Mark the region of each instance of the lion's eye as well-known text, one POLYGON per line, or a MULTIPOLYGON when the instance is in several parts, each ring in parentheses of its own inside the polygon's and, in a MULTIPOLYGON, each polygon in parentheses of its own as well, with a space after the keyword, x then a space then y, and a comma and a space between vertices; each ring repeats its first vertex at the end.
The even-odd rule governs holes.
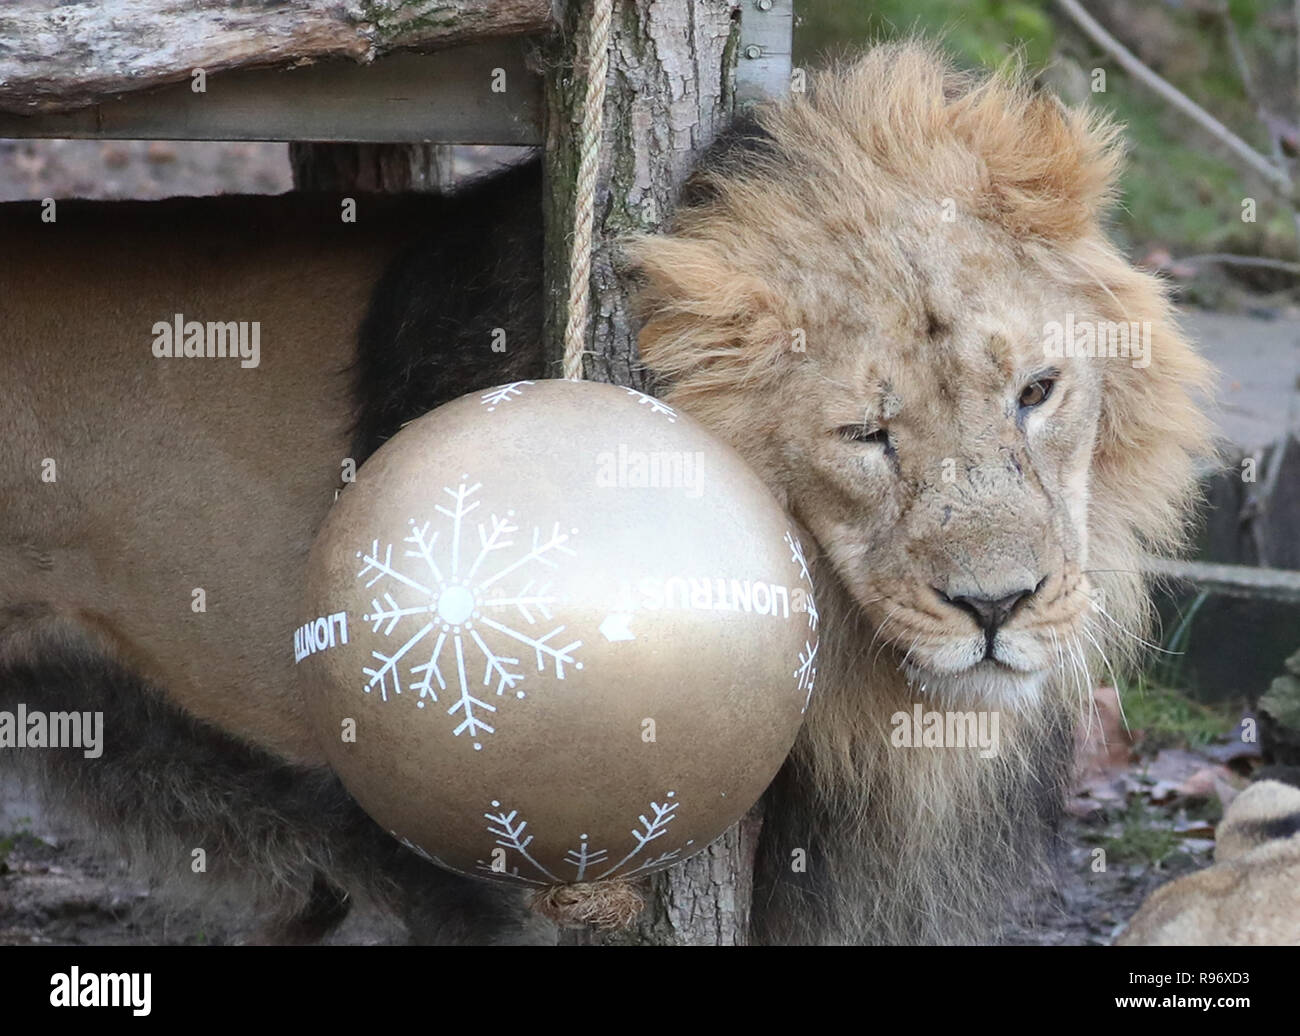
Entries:
POLYGON ((847 441, 865 444, 875 444, 889 447, 890 443, 888 432, 882 428, 875 428, 865 425, 842 426, 837 430, 840 437, 847 441))
POLYGON ((1043 377, 1035 380, 1025 387, 1020 394, 1018 402, 1021 409, 1029 409, 1039 406, 1049 398, 1055 384, 1055 379, 1050 377, 1043 377))

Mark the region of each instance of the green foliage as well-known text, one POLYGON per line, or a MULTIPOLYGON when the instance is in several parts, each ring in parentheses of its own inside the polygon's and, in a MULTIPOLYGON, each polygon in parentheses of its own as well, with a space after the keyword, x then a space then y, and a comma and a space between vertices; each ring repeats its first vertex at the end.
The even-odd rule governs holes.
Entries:
POLYGON ((1260 698, 1259 707, 1283 726, 1300 732, 1300 651, 1286 660, 1288 673, 1275 679, 1266 694, 1260 698))
MULTIPOLYGON (((826 58, 854 53, 869 42, 916 34, 938 39, 960 64, 996 68, 1014 54, 1022 56, 1031 70, 1056 74, 1104 68, 1108 77, 1106 92, 1066 97, 1071 103, 1092 102, 1126 124, 1130 149, 1113 229, 1137 253, 1160 244, 1177 252, 1232 251, 1294 257, 1296 245, 1291 212, 1229 159, 1183 116, 1127 75, 1063 19, 1047 0, 798 0, 794 55, 797 65, 813 66, 826 58), (1257 223, 1241 222, 1241 200, 1247 196, 1257 199, 1257 223)), ((1131 26, 1128 42, 1147 43, 1154 69, 1266 156, 1270 151, 1217 20, 1186 5, 1155 4, 1119 7, 1141 23, 1131 26)), ((1276 31, 1277 18, 1288 15, 1292 0, 1230 0, 1229 8, 1259 91, 1279 116, 1294 116, 1293 35, 1276 31)))
POLYGON ((1139 863, 1158 867, 1181 849, 1181 837, 1169 828, 1161 815, 1151 809, 1143 799, 1136 798, 1114 819, 1120 826, 1119 834, 1102 837, 1099 842, 1110 860, 1125 863, 1139 863))
MULTIPOLYGON (((1241 236, 1240 202, 1244 192, 1235 166, 1200 149, 1189 148, 1186 140, 1168 127, 1168 120, 1144 97, 1127 90, 1111 92, 1105 107, 1124 125, 1131 147, 1121 181, 1121 203, 1115 218, 1116 229, 1133 244, 1152 242, 1194 245, 1197 251, 1233 250, 1232 238, 1241 236)), ((1261 204, 1260 219, 1267 215, 1267 205, 1261 204)))
POLYGON ((997 66, 1016 50, 1021 50, 1032 66, 1039 67, 1051 58, 1054 29, 1047 12, 1049 0, 973 0, 958 5, 950 0, 796 0, 800 23, 795 42, 795 61, 799 64, 814 63, 820 54, 849 51, 869 40, 895 38, 913 33, 940 39, 956 58, 969 66, 997 66))
POLYGON ((1229 706, 1210 706, 1196 702, 1180 691, 1139 680, 1137 684, 1124 690, 1121 699, 1130 730, 1143 733, 1144 747, 1153 750, 1169 747, 1193 747, 1206 745, 1234 734, 1240 710, 1229 706))
POLYGON ((31 817, 24 817, 17 820, 18 828, 6 835, 0 836, 0 873, 6 869, 9 856, 19 844, 29 841, 41 844, 30 832, 31 817))
POLYGON ((1254 27, 1261 12, 1265 11, 1268 5, 1260 0, 1229 0, 1228 5, 1229 11, 1233 19, 1240 27, 1248 29, 1254 27))

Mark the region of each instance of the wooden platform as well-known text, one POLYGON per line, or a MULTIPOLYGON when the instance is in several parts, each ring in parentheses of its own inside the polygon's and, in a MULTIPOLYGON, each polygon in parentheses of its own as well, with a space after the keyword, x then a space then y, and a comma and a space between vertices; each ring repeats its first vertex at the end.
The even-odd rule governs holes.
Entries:
MULTIPOLYGON (((293 0, 270 9, 245 3, 190 0, 5 0, 0 6, 0 138, 258 140, 535 145, 543 140, 543 80, 532 39, 552 29, 550 0, 371 0, 346 6, 333 0, 293 0), (207 77, 203 93, 193 90, 197 68, 207 77)), ((736 98, 741 104, 786 94, 790 83, 794 0, 731 0, 740 21, 740 44, 735 75, 736 98)))
POLYGON ((195 93, 187 81, 104 100, 79 109, 26 116, 0 112, 0 138, 188 139, 193 140, 298 140, 533 145, 541 142, 542 80, 525 65, 525 40, 501 39, 426 54, 402 53, 363 66, 341 59, 298 68, 234 70, 209 77, 206 93, 195 93), (505 83, 505 91, 493 91, 493 81, 505 83))

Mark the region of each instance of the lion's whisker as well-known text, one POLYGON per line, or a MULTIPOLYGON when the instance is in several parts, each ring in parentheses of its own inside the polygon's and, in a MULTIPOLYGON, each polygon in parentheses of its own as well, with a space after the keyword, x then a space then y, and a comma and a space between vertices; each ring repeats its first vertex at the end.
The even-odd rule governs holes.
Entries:
POLYGON ((1124 634, 1145 648, 1154 651, 1165 654, 1177 656, 1184 653, 1166 649, 1159 645, 1147 640, 1127 629, 1109 614, 1100 603, 1093 599, 1089 598, 1094 610, 1111 622, 1117 632, 1124 634))

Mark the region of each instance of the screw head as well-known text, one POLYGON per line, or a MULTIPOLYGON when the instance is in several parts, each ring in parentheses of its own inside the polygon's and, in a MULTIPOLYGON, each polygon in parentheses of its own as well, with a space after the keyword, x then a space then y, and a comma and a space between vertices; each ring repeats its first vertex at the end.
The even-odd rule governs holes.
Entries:
POLYGON ((761 57, 762 51, 760 46, 751 44, 752 45, 747 46, 744 53, 747 58, 754 59, 761 57))
POLYGON ((756 0, 755 6, 756 6, 758 10, 766 12, 771 10, 773 5, 773 0, 756 0))

